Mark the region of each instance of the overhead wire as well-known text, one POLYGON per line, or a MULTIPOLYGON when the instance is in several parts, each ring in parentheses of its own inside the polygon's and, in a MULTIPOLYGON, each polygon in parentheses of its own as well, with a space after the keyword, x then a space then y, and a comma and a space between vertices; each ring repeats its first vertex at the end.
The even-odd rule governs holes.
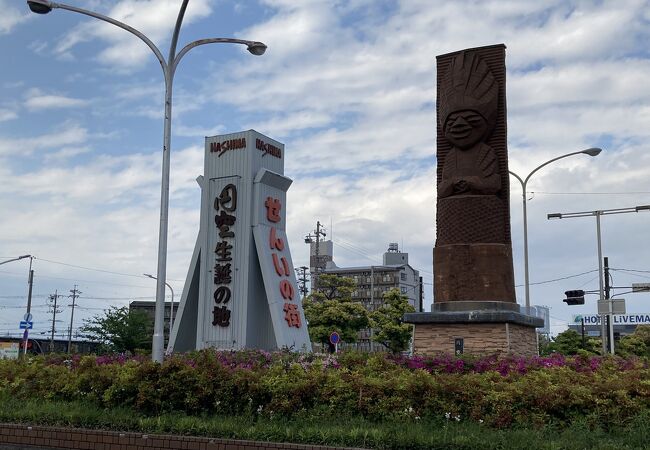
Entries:
POLYGON ((644 191, 622 192, 559 192, 537 191, 527 191, 533 194, 559 195, 637 195, 650 194, 650 191, 644 191))
MULTIPOLYGON (((537 285, 546 284, 554 282, 560 281, 585 275, 589 273, 596 272, 599 270, 597 269, 596 269, 588 271, 577 274, 567 276, 553 279, 536 282, 532 282, 528 284, 530 285, 537 285)), ((515 286, 516 287, 520 287, 524 286, 524 284, 520 284, 515 286)))

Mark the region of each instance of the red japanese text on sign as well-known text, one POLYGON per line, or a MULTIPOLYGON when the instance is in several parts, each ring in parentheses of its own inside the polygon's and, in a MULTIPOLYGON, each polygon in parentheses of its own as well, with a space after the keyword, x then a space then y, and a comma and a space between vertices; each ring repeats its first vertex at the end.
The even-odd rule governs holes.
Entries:
POLYGON ((229 303, 232 296, 232 292, 229 285, 233 282, 231 265, 233 246, 227 239, 233 239, 235 235, 233 228, 237 219, 234 213, 237 207, 237 191, 235 185, 228 183, 214 200, 214 208, 217 212, 213 218, 218 231, 219 240, 215 247, 216 260, 213 273, 213 280, 215 287, 214 295, 213 318, 212 322, 213 326, 228 327, 230 323, 231 312, 225 305, 229 303))
MULTIPOLYGON (((269 247, 270 245, 273 266, 278 277, 281 278, 279 282, 279 290, 280 294, 285 301, 283 308, 288 326, 299 328, 301 327, 301 319, 300 310, 297 304, 289 302, 294 300, 295 290, 290 278, 291 270, 288 259, 282 253, 286 247, 283 238, 277 236, 277 229, 271 225, 269 233, 269 247)), ((277 223, 281 221, 280 213, 282 205, 279 199, 268 196, 265 202, 267 220, 273 223, 277 223)))
POLYGON ((267 197, 265 204, 267 211, 267 218, 270 222, 277 223, 281 221, 280 214, 281 204, 279 200, 271 197, 267 197))
POLYGON ((270 236, 269 235, 270 248, 272 249, 276 249, 280 251, 283 251, 284 247, 284 242, 281 238, 277 238, 276 235, 276 231, 275 227, 271 227, 270 236))
POLYGON ((285 312, 285 319, 287 322, 289 327, 293 327, 300 328, 301 326, 301 316, 296 304, 289 303, 285 303, 283 307, 283 311, 285 312))

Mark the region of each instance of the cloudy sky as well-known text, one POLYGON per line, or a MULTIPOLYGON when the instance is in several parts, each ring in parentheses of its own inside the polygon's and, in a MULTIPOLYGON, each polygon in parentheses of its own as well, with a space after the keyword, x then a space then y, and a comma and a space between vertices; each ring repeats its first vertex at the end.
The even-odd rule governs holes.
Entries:
MULTIPOLYGON (((595 313, 595 295, 582 307, 566 307, 562 300, 565 289, 598 289, 595 218, 547 221, 546 214, 630 207, 650 202, 650 1, 456 1, 408 0, 401 1, 190 0, 179 44, 207 37, 234 37, 263 41, 270 47, 263 57, 254 57, 237 45, 212 45, 194 49, 181 63, 175 80, 172 150, 168 278, 179 299, 198 228, 199 189, 194 179, 202 173, 204 136, 254 129, 286 144, 286 174, 294 180, 288 199, 288 235, 295 265, 308 265, 308 249, 302 239, 321 221, 334 241, 335 262, 340 266, 379 264, 389 242, 398 242, 424 276, 427 310, 432 300, 432 249, 435 239, 435 103, 436 55, 466 48, 501 43, 507 46, 507 90, 510 169, 524 177, 536 166, 558 155, 596 146, 605 149, 596 159, 581 154, 550 165, 534 175, 528 185, 531 291, 532 303, 551 306, 553 332, 561 331, 574 314, 595 313)), ((25 254, 35 255, 34 318, 36 335, 50 330, 47 297, 56 291, 67 296, 76 284, 82 293, 74 325, 112 305, 125 306, 130 299, 154 299, 155 283, 141 274, 156 272, 162 136, 163 86, 160 67, 150 50, 138 39, 123 30, 69 11, 57 10, 46 16, 31 15, 22 0, 0 0, 0 51, 4 58, 0 71, 0 261, 25 254)), ((615 287, 650 281, 650 212, 603 217, 602 226, 603 252, 609 258, 615 287)), ((166 54, 180 0, 68 0, 74 4, 124 21, 148 35, 166 54)), ((0 266, 0 335, 15 333, 24 312, 29 259, 0 266)), ((521 186, 512 178, 511 203, 514 261, 518 301, 524 302, 521 186)), ((650 294, 625 295, 629 312, 650 312, 650 294)), ((70 315, 69 299, 64 299, 57 332, 66 331, 70 315)))

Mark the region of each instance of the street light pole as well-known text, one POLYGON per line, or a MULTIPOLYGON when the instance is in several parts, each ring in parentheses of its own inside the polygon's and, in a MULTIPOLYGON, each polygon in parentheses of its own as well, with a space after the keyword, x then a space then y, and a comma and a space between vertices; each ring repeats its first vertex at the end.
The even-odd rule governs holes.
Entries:
MULTIPOLYGON (((28 275, 28 282, 29 286, 28 290, 27 307, 26 313, 24 317, 26 322, 31 321, 31 302, 32 298, 33 276, 32 264, 34 256, 28 254, 0 262, 0 265, 15 261, 22 260, 20 259, 30 258, 30 263, 28 275)), ((27 350, 28 336, 29 332, 27 328, 26 328, 23 334, 23 341, 24 355, 26 355, 27 350)))
POLYGON ((584 150, 565 154, 552 159, 538 166, 528 174, 528 176, 524 179, 512 171, 508 171, 512 175, 519 181, 522 187, 523 220, 524 230, 523 234, 524 242, 524 265, 525 287, 525 300, 526 312, 529 313, 530 309, 530 292, 529 269, 528 251, 527 218, 527 184, 532 175, 542 168, 551 163, 574 155, 585 154, 593 157, 598 155, 603 150, 599 148, 590 148, 584 150))
MULTIPOLYGON (((637 207, 622 208, 570 213, 552 213, 547 215, 547 219, 558 219, 587 217, 596 216, 597 245, 599 274, 599 302, 605 301, 605 295, 603 271, 602 243, 601 232, 601 216, 606 215, 629 213, 634 213, 646 210, 650 210, 650 205, 635 206, 637 207)), ((613 322, 613 306, 612 299, 608 299, 608 312, 607 316, 610 324, 609 331, 610 346, 609 350, 612 355, 615 353, 614 343, 613 322)), ((605 321, 605 314, 601 318, 601 327, 602 349, 603 354, 607 353, 607 345, 605 336, 606 332, 605 321)))
MULTIPOLYGON (((28 290, 27 306, 26 313, 24 317, 26 322, 31 322, 31 310, 32 296, 33 284, 34 272, 32 268, 33 257, 29 255, 30 259, 30 262, 28 280, 29 287, 28 290)), ((29 328, 25 328, 23 339, 24 343, 24 355, 28 354, 27 353, 27 346, 28 342, 29 328)))
POLYGON ((168 59, 166 60, 156 45, 142 33, 134 28, 119 21, 101 14, 71 6, 46 0, 27 0, 28 5, 32 12, 39 14, 46 14, 57 8, 83 14, 110 23, 132 33, 143 41, 152 51, 160 63, 163 72, 165 85, 164 125, 160 220, 158 254, 155 316, 152 349, 152 361, 162 362, 164 354, 164 306, 168 228, 170 158, 173 77, 179 62, 188 51, 198 46, 213 43, 232 43, 246 45, 249 52, 254 55, 261 56, 266 50, 266 45, 260 42, 228 38, 214 38, 197 40, 188 44, 176 55, 176 50, 180 29, 189 0, 183 0, 179 12, 171 41, 168 59))
POLYGON ((16 258, 14 258, 0 262, 0 266, 1 265, 11 262, 16 261, 27 258, 31 258, 33 256, 29 255, 24 255, 16 258))
MULTIPOLYGON (((169 332, 171 338, 171 333, 173 325, 174 319, 174 291, 172 287, 169 283, 165 281, 165 284, 169 289, 171 293, 171 298, 170 317, 169 332)), ((157 280, 157 278, 150 274, 142 274, 147 277, 152 279, 157 280)))

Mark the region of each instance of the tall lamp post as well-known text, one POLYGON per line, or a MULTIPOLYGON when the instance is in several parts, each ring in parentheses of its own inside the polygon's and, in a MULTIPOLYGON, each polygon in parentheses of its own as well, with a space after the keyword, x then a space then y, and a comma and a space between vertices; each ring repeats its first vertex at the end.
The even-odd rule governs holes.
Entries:
POLYGON ((16 258, 14 258, 0 262, 0 266, 1 265, 11 262, 16 261, 27 258, 31 258, 33 256, 29 255, 23 255, 16 258))
MULTIPOLYGON (((24 317, 26 322, 31 322, 31 306, 33 283, 33 278, 34 272, 32 269, 32 264, 34 257, 31 255, 23 255, 18 257, 7 260, 0 262, 0 265, 15 261, 21 260, 26 258, 30 258, 30 263, 28 275, 28 286, 29 284, 28 292, 26 313, 24 317)), ((29 333, 29 329, 25 328, 23 335, 23 347, 24 351, 23 354, 26 355, 27 351, 28 337, 29 333)))
MULTIPOLYGON (((635 213, 641 211, 650 210, 650 205, 641 205, 636 207, 612 209, 570 213, 552 213, 547 215, 547 219, 561 219, 596 216, 597 242, 597 247, 599 270, 599 301, 602 302, 605 300, 604 291, 602 246, 601 235, 601 216, 607 215, 629 213, 635 213)), ((612 316, 612 299, 608 300, 608 314, 610 326, 609 331, 610 353, 614 355, 614 340, 612 316)), ((607 353, 607 345, 605 337, 605 321, 601 319, 601 326, 602 348, 603 354, 607 353)))
POLYGON ((602 149, 598 148, 590 148, 584 150, 565 154, 550 160, 538 166, 528 174, 528 176, 524 179, 515 173, 511 171, 508 172, 515 177, 519 181, 522 186, 523 214, 524 234, 524 253, 525 297, 525 304, 528 314, 530 306, 530 289, 529 274, 528 251, 527 222, 527 183, 533 174, 550 163, 575 155, 584 154, 594 157, 601 153, 602 149))
MULTIPOLYGON (((169 332, 171 338, 171 333, 173 325, 174 319, 174 292, 172 287, 169 283, 165 281, 165 284, 169 289, 171 293, 171 298, 170 317, 169 332)), ((147 273, 143 274, 143 275, 149 278, 156 280, 157 278, 150 274, 145 274, 147 273)))
POLYGON ((164 125, 160 220, 158 255, 156 298, 154 330, 152 348, 152 361, 162 362, 164 354, 164 309, 168 224, 171 131, 173 78, 177 67, 183 56, 192 49, 198 46, 214 43, 232 43, 246 45, 249 52, 254 55, 262 55, 266 50, 266 45, 260 42, 228 38, 212 38, 196 40, 186 45, 176 54, 178 37, 184 16, 189 0, 183 0, 180 9, 172 37, 168 56, 166 60, 156 45, 142 33, 130 26, 112 18, 94 12, 71 6, 46 0, 27 0, 28 5, 32 12, 39 14, 46 14, 57 8, 83 14, 110 23, 133 34, 142 40, 152 51, 160 63, 164 76, 165 90, 164 125))

